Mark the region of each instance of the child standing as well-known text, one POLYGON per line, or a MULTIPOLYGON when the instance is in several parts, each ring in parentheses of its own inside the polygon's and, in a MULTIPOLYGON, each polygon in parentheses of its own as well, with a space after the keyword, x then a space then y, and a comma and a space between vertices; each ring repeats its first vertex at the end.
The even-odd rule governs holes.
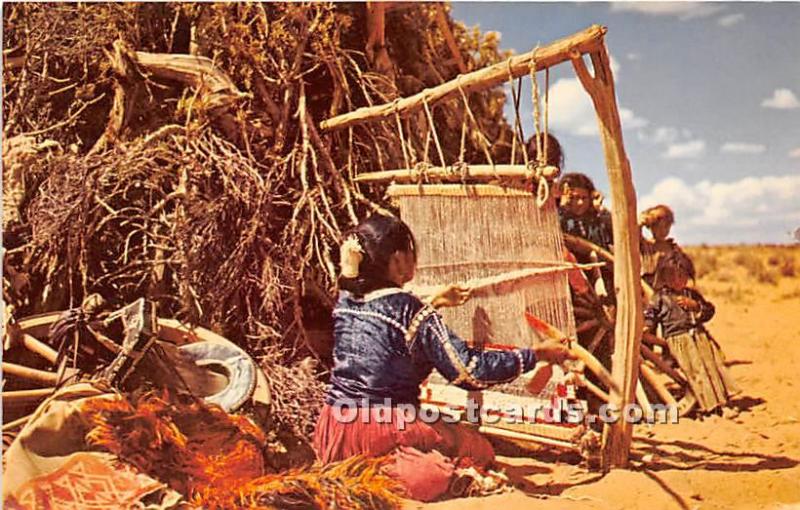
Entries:
POLYGON ((669 235, 671 228, 674 223, 674 213, 667 205, 658 205, 645 210, 640 216, 639 223, 641 227, 645 227, 650 231, 652 238, 647 240, 643 235, 641 240, 642 276, 648 284, 655 285, 654 278, 658 261, 665 255, 673 251, 680 249, 676 242, 669 235))
POLYGON ((703 325, 714 316, 715 307, 703 298, 699 292, 687 286, 689 279, 694 279, 694 268, 690 258, 680 250, 673 250, 661 257, 655 272, 656 291, 645 311, 645 329, 653 333, 660 324, 672 355, 686 376, 691 394, 687 401, 689 409, 696 403, 702 412, 708 413, 723 407, 738 390, 724 364, 724 356, 718 346, 703 325))

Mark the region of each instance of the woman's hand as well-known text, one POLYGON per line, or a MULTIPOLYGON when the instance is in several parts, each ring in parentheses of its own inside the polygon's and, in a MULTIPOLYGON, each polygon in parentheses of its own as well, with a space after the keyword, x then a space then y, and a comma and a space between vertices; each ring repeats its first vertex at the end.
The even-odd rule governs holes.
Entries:
POLYGON ((564 341, 554 340, 547 340, 531 348, 535 354, 537 361, 544 361, 553 364, 563 364, 563 362, 569 359, 577 359, 575 355, 570 351, 567 345, 564 341))
POLYGON ((445 287, 431 298, 430 303, 434 308, 451 307, 463 305, 472 295, 472 288, 454 284, 445 287))

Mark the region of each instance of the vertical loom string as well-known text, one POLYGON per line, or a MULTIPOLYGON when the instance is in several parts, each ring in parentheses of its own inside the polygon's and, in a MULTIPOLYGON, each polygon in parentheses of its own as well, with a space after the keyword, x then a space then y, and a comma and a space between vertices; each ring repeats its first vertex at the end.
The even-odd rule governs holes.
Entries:
POLYGON ((430 128, 432 132, 434 141, 439 155, 440 161, 442 168, 446 168, 447 166, 434 123, 430 108, 427 101, 427 97, 423 97, 423 104, 426 114, 430 128))
MULTIPOLYGON (((516 110, 518 106, 517 95, 514 87, 514 83, 512 70, 510 61, 507 61, 508 72, 509 78, 509 84, 511 91, 512 97, 512 101, 516 110)), ((511 155, 510 162, 511 166, 515 164, 517 139, 517 134, 516 117, 515 122, 514 131, 512 139, 511 155)))
POLYGON ((537 72, 535 54, 538 50, 538 46, 533 52, 534 56, 531 59, 530 70, 530 74, 532 82, 532 93, 533 111, 537 151, 536 172, 536 176, 538 180, 536 191, 536 202, 538 207, 543 207, 547 202, 549 198, 549 185, 540 170, 546 165, 546 155, 545 151, 546 137, 542 137, 541 124, 540 98, 538 82, 536 75, 537 72))
POLYGON ((544 160, 546 165, 546 160, 548 152, 548 136, 549 114, 549 67, 545 69, 545 93, 544 116, 544 136, 543 151, 545 155, 544 160))
POLYGON ((537 153, 537 165, 541 165, 544 157, 542 144, 541 133, 540 119, 539 92, 538 83, 536 75, 537 71, 537 64, 535 55, 539 48, 538 44, 532 55, 530 62, 530 75, 532 83, 532 91, 531 89, 533 108, 533 115, 537 153))
POLYGON ((460 147, 459 156, 459 163, 465 163, 464 157, 465 155, 466 143, 467 121, 467 117, 465 112, 462 116, 461 131, 460 147))
POLYGON ((518 134, 523 150, 523 161, 526 167, 529 165, 529 157, 525 140, 522 122, 520 112, 521 93, 522 83, 522 77, 519 77, 517 81, 517 92, 516 90, 517 97, 515 107, 515 120, 518 127, 518 134))
POLYGON ((458 75, 457 82, 458 88, 465 106, 465 110, 473 124, 476 131, 488 163, 494 168, 493 158, 491 157, 490 146, 488 139, 482 131, 469 105, 469 102, 466 94, 461 84, 462 75, 458 75))
POLYGON ((411 167, 407 151, 405 139, 401 120, 399 114, 395 110, 395 115, 397 127, 399 134, 401 145, 403 155, 406 168, 410 169, 411 167))

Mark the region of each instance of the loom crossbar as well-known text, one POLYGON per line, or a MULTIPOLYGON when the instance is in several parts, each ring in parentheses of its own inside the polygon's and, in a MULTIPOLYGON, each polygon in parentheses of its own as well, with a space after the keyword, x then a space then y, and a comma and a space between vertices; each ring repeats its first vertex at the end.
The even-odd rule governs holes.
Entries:
POLYGON ((416 94, 390 103, 362 108, 322 121, 320 127, 322 131, 331 131, 366 122, 385 119, 396 114, 406 115, 424 106, 426 102, 430 106, 437 102, 458 94, 460 89, 467 93, 489 89, 507 82, 510 77, 516 78, 528 75, 533 61, 538 71, 570 60, 575 56, 597 51, 601 46, 607 29, 599 25, 592 25, 586 29, 552 43, 485 68, 468 73, 448 82, 422 91, 416 94))

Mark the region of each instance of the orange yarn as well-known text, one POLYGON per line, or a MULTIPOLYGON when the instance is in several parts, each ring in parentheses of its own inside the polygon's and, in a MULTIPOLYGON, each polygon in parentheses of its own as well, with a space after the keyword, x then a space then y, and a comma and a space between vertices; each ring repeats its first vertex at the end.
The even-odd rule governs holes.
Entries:
POLYGON ((292 470, 287 473, 266 473, 263 455, 266 439, 262 431, 246 417, 230 415, 217 406, 211 406, 198 399, 170 394, 165 390, 117 400, 95 399, 86 403, 83 408, 91 429, 86 437, 88 444, 117 455, 120 460, 161 481, 182 494, 189 501, 205 509, 232 509, 249 508, 270 509, 313 508, 384 509, 399 508, 402 489, 399 483, 381 472, 387 458, 354 458, 334 464, 292 470))

